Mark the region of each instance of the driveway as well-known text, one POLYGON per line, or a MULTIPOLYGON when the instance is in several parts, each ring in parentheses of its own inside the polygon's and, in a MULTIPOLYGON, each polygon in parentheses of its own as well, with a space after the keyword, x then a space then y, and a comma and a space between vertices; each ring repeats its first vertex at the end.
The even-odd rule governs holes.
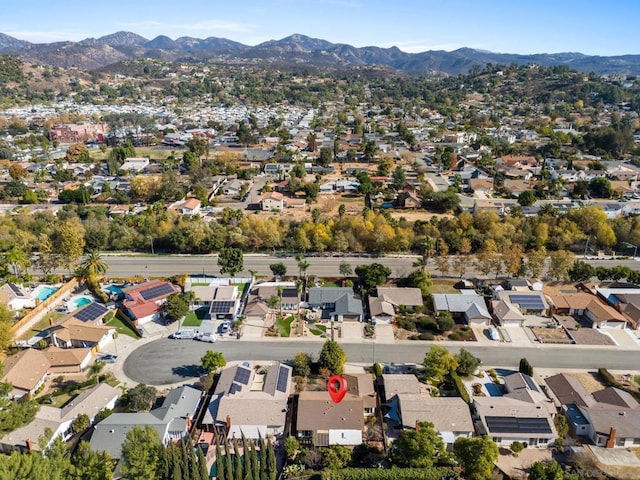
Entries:
POLYGON ((514 345, 531 346, 532 342, 526 332, 524 327, 509 326, 505 327, 502 327, 508 334, 511 340, 511 344, 514 345))
POLYGON ((262 337, 266 329, 265 320, 253 320, 249 321, 245 320, 242 325, 242 339, 253 339, 262 337))
POLYGON ((363 324, 359 322, 343 322, 340 326, 342 334, 341 335, 341 340, 344 342, 354 342, 361 341, 363 337, 363 324))
POLYGON ((379 344, 391 344, 395 343, 395 339, 393 330, 393 326, 390 324, 377 324, 375 327, 375 342, 379 344))
POLYGON ((620 348, 629 349, 640 348, 638 342, 638 338, 635 333, 627 329, 609 329, 606 328, 598 330, 602 334, 609 336, 620 348))

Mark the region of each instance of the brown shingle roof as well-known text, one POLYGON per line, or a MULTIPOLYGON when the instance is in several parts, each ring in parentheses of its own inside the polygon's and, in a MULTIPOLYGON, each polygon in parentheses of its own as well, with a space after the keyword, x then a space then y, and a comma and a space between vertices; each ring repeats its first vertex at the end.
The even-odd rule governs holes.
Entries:
POLYGON ((297 421, 297 430, 306 431, 329 430, 333 429, 348 430, 361 430, 364 428, 363 405, 363 399, 359 397, 348 395, 339 403, 333 403, 326 391, 304 391, 299 394, 297 421))

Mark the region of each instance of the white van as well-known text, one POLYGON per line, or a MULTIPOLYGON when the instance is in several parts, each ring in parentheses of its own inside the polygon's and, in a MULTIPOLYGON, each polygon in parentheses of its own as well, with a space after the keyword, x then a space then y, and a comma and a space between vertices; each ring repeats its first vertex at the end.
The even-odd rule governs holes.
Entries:
POLYGON ((175 332, 169 336, 170 338, 175 339, 194 339, 196 336, 195 330, 191 329, 182 329, 175 332))
POLYGON ((204 333, 195 337, 195 340, 201 341, 203 342, 214 343, 216 342, 218 337, 215 333, 210 332, 208 333, 204 333))

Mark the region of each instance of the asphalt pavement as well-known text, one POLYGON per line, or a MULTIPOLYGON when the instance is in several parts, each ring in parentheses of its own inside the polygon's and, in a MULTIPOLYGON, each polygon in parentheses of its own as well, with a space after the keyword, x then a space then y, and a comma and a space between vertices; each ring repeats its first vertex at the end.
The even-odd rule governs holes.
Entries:
MULTIPOLYGON (((393 344, 378 344, 371 342, 342 344, 350 363, 422 363, 426 352, 434 344, 445 346, 456 354, 462 347, 482 360, 484 365, 495 367, 515 367, 524 356, 534 367, 547 368, 596 369, 602 367, 614 370, 640 370, 640 350, 624 350, 614 347, 602 348, 598 347, 562 346, 557 345, 524 347, 505 344, 486 345, 458 342, 397 341, 393 344)), ((191 381, 201 375, 200 359, 208 349, 222 352, 227 361, 254 360, 289 360, 298 352, 307 352, 317 359, 322 343, 314 341, 283 339, 263 339, 256 341, 225 339, 212 344, 204 344, 196 341, 161 338, 142 344, 128 355, 121 369, 127 378, 135 382, 161 386, 191 381)))

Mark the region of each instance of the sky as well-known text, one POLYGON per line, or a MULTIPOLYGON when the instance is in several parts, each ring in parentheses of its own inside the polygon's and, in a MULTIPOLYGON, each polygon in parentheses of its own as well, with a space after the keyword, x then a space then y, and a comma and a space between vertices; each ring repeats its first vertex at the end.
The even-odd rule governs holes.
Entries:
POLYGON ((84 0, 2 0, 0 19, 0 32, 35 43, 95 38, 119 31, 131 31, 151 40, 158 35, 166 35, 174 39, 183 36, 200 37, 222 37, 250 45, 298 33, 336 43, 345 43, 360 47, 364 46, 397 47, 404 51, 451 50, 467 47, 495 52, 528 54, 541 53, 576 52, 593 55, 640 54, 640 38, 637 34, 640 11, 640 0, 316 0, 109 0, 105 2, 88 2, 84 0))

